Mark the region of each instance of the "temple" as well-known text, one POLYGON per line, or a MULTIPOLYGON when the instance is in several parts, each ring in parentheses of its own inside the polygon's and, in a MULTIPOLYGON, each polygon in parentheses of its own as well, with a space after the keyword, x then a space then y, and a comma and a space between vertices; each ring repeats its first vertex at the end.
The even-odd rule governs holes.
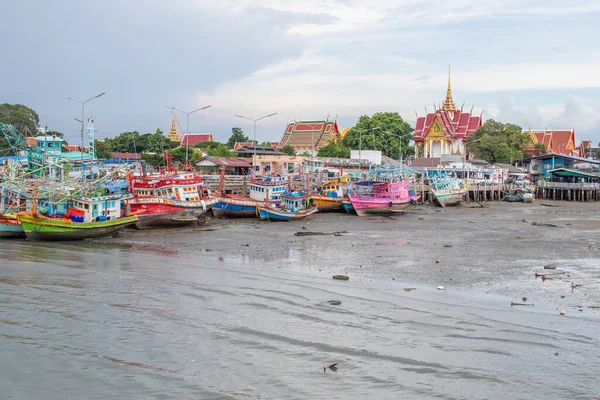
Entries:
POLYGON ((311 153, 314 145, 315 155, 319 149, 327 145, 330 140, 341 138, 339 129, 336 121, 322 120, 324 121, 303 121, 289 122, 281 140, 278 145, 278 149, 286 146, 290 146, 295 149, 298 154, 305 152, 311 153))
POLYGON ((208 142, 214 142, 213 138, 212 133, 188 133, 190 134, 185 134, 181 140, 180 145, 181 147, 190 146, 194 146, 201 143, 208 142))
POLYGON ((417 117, 413 139, 415 143, 415 149, 416 157, 439 157, 443 155, 464 155, 464 144, 472 133, 482 126, 482 115, 472 115, 472 110, 469 112, 464 112, 461 108, 457 109, 452 98, 450 75, 450 68, 449 66, 447 92, 443 103, 439 109, 435 109, 435 104, 433 113, 429 113, 423 117, 417 117))
POLYGON ((168 135, 169 140, 172 142, 181 142, 181 138, 177 131, 176 126, 176 119, 174 115, 174 113, 172 113, 172 125, 168 135))
POLYGON ((522 150, 527 154, 534 155, 539 155, 548 153, 572 156, 579 156, 579 149, 576 148, 575 139, 575 134, 574 130, 533 130, 529 129, 526 133, 530 138, 530 144, 522 150), (543 147, 538 145, 543 143, 543 147))

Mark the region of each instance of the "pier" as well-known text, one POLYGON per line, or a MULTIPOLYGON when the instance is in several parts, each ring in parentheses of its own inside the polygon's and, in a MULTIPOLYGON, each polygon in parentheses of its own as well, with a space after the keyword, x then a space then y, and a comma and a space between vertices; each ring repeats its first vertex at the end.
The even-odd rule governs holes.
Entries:
POLYGON ((600 200, 600 183, 577 183, 555 182, 545 182, 541 181, 536 188, 536 198, 540 199, 551 200, 579 201, 584 202, 600 200))

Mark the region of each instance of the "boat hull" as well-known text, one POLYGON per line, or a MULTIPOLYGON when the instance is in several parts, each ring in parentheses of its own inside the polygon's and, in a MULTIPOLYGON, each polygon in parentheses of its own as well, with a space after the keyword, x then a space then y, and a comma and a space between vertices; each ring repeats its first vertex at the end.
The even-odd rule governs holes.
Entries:
POLYGON ((257 217, 257 208, 258 202, 248 199, 249 200, 244 200, 225 198, 217 198, 217 202, 212 207, 213 216, 217 218, 248 218, 257 217))
POLYGON ((317 195, 311 197, 318 208, 320 212, 331 212, 340 211, 344 210, 342 202, 342 198, 333 197, 317 195))
POLYGON ((197 201, 181 201, 159 198, 136 198, 128 201, 132 213, 138 214, 139 220, 135 225, 137 229, 145 229, 165 227, 176 227, 187 226, 197 224, 202 224, 205 220, 203 216, 217 201, 213 199, 197 201))
POLYGON ((109 236, 122 230, 128 226, 133 225, 138 220, 137 216, 124 217, 119 219, 113 220, 85 223, 79 223, 64 219, 40 218, 29 215, 19 215, 18 219, 24 230, 28 240, 37 241, 64 241, 79 240, 109 236))
POLYGON ((448 206, 455 206, 461 204, 464 196, 466 192, 464 190, 459 192, 443 193, 438 193, 432 192, 432 196, 435 202, 439 205, 444 208, 448 206))
POLYGON ((358 216, 375 215, 381 215, 401 213, 411 204, 411 199, 381 199, 359 198, 351 198, 352 205, 355 211, 358 216))
POLYGON ((343 209, 348 213, 351 214, 356 214, 356 213, 352 204, 350 201, 343 201, 342 204, 343 209))
POLYGON ((25 238, 26 236, 25 232, 23 228, 16 218, 13 218, 0 216, 0 238, 25 238))
POLYGON ((307 209, 296 212, 289 211, 283 210, 278 210, 259 206, 258 209, 259 218, 262 220, 275 221, 289 221, 294 220, 303 219, 317 212, 318 212, 318 208, 307 209))

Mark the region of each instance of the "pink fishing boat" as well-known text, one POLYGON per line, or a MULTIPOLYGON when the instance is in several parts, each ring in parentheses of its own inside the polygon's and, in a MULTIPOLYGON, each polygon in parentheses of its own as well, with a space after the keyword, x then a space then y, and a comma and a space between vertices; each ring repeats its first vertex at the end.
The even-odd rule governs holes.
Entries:
POLYGON ((405 208, 416 201, 420 198, 408 190, 408 182, 403 181, 399 182, 362 181, 354 184, 353 188, 353 192, 350 196, 351 203, 358 216, 363 216, 371 214, 385 214, 402 213, 405 208))

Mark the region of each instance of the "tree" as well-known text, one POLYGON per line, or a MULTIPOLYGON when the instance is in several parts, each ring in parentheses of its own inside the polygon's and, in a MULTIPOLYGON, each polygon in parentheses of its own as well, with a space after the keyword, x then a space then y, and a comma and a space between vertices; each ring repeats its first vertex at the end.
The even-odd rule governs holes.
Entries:
POLYGON ((111 158, 111 154, 112 152, 109 144, 104 141, 96 140, 95 139, 94 144, 97 159, 107 159, 111 158))
POLYGON ((534 147, 537 155, 544 155, 548 153, 548 151, 544 143, 536 143, 534 147))
POLYGON ((400 148, 404 159, 408 155, 414 154, 414 148, 410 145, 413 129, 397 112, 379 112, 370 117, 366 115, 361 116, 355 126, 347 133, 342 142, 343 146, 350 149, 381 150, 383 154, 396 159, 399 155, 400 148))
POLYGON ((204 149, 208 156, 218 157, 216 156, 225 157, 230 157, 235 156, 230 150, 227 145, 219 142, 203 142, 193 146, 197 148, 204 149))
POLYGON ((24 105, 3 103, 4 104, 0 104, 0 122, 13 125, 13 127, 23 134, 36 135, 39 124, 39 116, 34 110, 24 105))
POLYGON ((242 129, 238 127, 234 127, 233 129, 232 127, 232 133, 228 140, 227 145, 232 150, 236 142, 246 142, 250 141, 248 137, 244 135, 242 129))
POLYGON ((287 145, 280 149, 280 150, 285 153, 291 156, 295 156, 296 155, 296 151, 292 146, 288 145, 287 145))
POLYGON ((522 128, 513 124, 505 124, 492 120, 488 120, 475 132, 470 137, 466 144, 468 152, 474 154, 476 158, 492 161, 499 163, 511 163, 515 160, 521 158, 523 154, 522 149, 530 143, 530 138, 522 133, 522 128))
POLYGON ((318 157, 325 157, 346 158, 350 158, 350 149, 346 147, 340 143, 336 143, 335 141, 331 141, 325 146, 320 149, 317 154, 318 157))

